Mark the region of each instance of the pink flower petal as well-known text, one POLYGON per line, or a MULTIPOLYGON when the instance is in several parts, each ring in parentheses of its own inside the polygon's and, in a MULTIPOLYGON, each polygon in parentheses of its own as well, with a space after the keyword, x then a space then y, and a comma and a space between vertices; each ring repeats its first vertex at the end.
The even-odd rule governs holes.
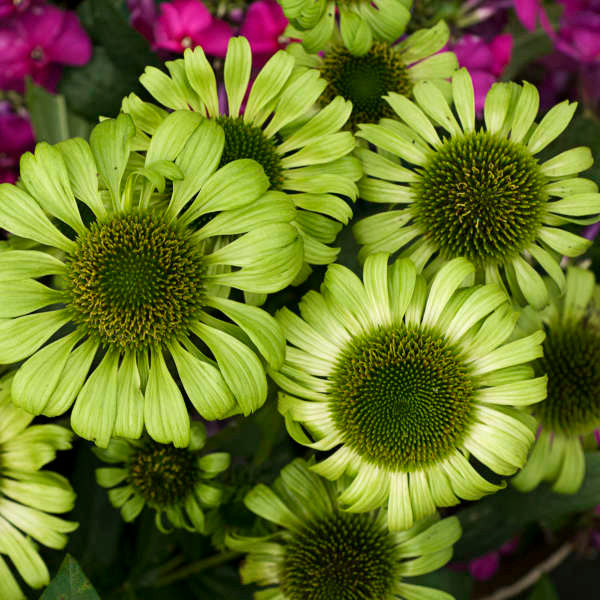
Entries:
POLYGON ((469 572, 474 578, 480 581, 484 581, 490 579, 498 571, 500 560, 498 552, 492 552, 470 561, 469 566, 469 572))
POLYGON ((214 19, 210 27, 191 36, 195 45, 201 45, 204 51, 208 54, 220 57, 225 57, 229 40, 233 36, 233 32, 230 26, 224 21, 218 19, 214 19))
POLYGON ((35 6, 30 10, 20 16, 23 27, 26 31, 27 39, 32 49, 38 46, 42 48, 46 48, 52 45, 61 32, 63 27, 63 23, 66 13, 52 5, 45 5, 43 6, 35 6))
POLYGON ((514 6, 517 16, 526 29, 533 32, 536 28, 539 13, 543 10, 540 5, 539 0, 514 0, 514 6))
POLYGON ((90 60, 92 52, 92 47, 90 39, 74 13, 68 12, 64 15, 61 30, 54 40, 45 48, 46 54, 51 61, 69 65, 81 65, 85 64, 90 60))
POLYGON ((494 75, 499 76, 510 61, 511 60, 513 45, 513 38, 511 34, 503 34, 495 37, 490 43, 490 48, 493 58, 491 70, 494 75))
POLYGON ((487 70, 491 67, 493 60, 492 52, 483 39, 473 35, 465 35, 453 46, 452 51, 455 53, 460 66, 465 66, 468 70, 475 69, 483 69, 487 70))

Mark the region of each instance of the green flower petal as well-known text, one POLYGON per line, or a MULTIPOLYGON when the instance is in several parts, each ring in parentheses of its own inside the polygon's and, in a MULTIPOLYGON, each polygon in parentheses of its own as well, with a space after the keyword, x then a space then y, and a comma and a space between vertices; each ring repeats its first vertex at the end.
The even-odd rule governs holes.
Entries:
POLYGON ((523 86, 515 110, 511 130, 510 137, 513 142, 521 142, 525 137, 533 124, 539 108, 539 94, 536 87, 527 82, 523 82, 523 86))
POLYGON ((45 142, 36 145, 35 154, 28 152, 22 155, 20 166, 20 175, 26 189, 42 208, 69 225, 79 234, 83 233, 84 228, 69 180, 67 169, 59 151, 45 142))
POLYGON ((103 358, 99 365, 91 374, 81 389, 75 402, 71 416, 71 425, 74 432, 81 437, 95 441, 98 446, 107 447, 113 434, 119 396, 117 372, 119 355, 115 352, 108 352, 103 358))
POLYGON ((532 154, 536 154, 542 150, 559 136, 566 128, 571 121, 577 107, 577 102, 570 103, 567 99, 550 109, 539 124, 535 129, 529 139, 527 146, 532 154))
POLYGON ((403 581, 396 584, 394 588, 395 593, 406 600, 454 600, 453 596, 446 592, 432 588, 406 583, 403 581))
POLYGON ((0 225, 15 235, 31 239, 35 241, 53 246, 68 252, 73 249, 74 243, 65 236, 53 225, 33 198, 19 188, 11 184, 0 184, 0 225))
POLYGON ((563 452, 563 462, 559 474, 552 487, 553 491, 566 494, 574 494, 579 490, 583 482, 585 474, 585 459, 583 450, 580 439, 576 437, 566 439, 565 446, 563 452))
MULTIPOLYGON (((191 87, 198 95, 201 101, 204 105, 209 116, 217 116, 219 113, 219 105, 217 91, 217 86, 214 71, 207 59, 201 46, 198 46, 192 50, 190 47, 184 51, 184 59, 185 73, 191 87)), ((150 90, 153 96, 167 106, 170 106, 159 97, 150 90)), ((179 93, 172 101, 179 103, 179 93)), ((187 108, 187 104, 179 108, 187 108)), ((227 68, 227 61, 226 64, 226 73, 228 73, 227 68)), ((140 77, 140 81, 145 84, 140 77)))
POLYGON ((474 91, 472 80, 467 71, 464 67, 454 74, 452 80, 452 90, 455 106, 464 132, 474 131, 475 127, 475 114, 474 91))
POLYGON ((99 468, 95 471, 97 483, 101 486, 107 488, 111 488, 125 481, 128 476, 128 470, 121 468, 116 468, 113 467, 109 468, 99 468))
POLYGON ((141 390, 141 381, 135 353, 131 352, 125 352, 117 377, 117 384, 119 392, 119 397, 113 435, 137 440, 142 434, 144 421, 144 397, 141 390))
POLYGON ((8 600, 26 600, 25 596, 20 589, 16 581, 1 555, 0 556, 0 597, 5 598, 8 600))
POLYGON ((0 297, 2 297, 2 303, 0 306, 0 319, 17 317, 37 310, 50 305, 59 303, 64 300, 64 294, 58 291, 48 287, 32 279, 26 279, 19 281, 12 281, 4 283, 0 283, 0 297))
POLYGON ((0 319, 0 364, 10 364, 21 360, 31 355, 37 350, 55 333, 70 320, 70 316, 65 309, 61 309, 19 317, 14 319, 0 319))
POLYGON ((548 177, 562 177, 575 174, 589 169, 593 164, 593 158, 589 147, 576 147, 565 151, 542 163, 541 168, 542 174, 548 177))
MULTIPOLYGON (((384 98, 396 113, 420 135, 425 140, 434 147, 441 145, 441 141, 431 122, 419 107, 407 98, 394 92, 391 92, 384 98)), ((386 174, 386 178, 389 178, 389 174, 386 174)))
POLYGON ((302 527, 302 521, 296 516, 289 509, 273 491, 263 484, 257 484, 251 491, 247 493, 244 499, 244 503, 249 510, 269 521, 290 529, 298 529, 302 527))
POLYGON ((422 29, 417 31, 396 45, 397 51, 401 52, 403 60, 408 64, 421 60, 439 51, 448 41, 450 32, 446 23, 441 19, 435 26, 429 29, 422 29))
POLYGON ((30 278, 36 278, 48 275, 64 275, 66 271, 64 263, 47 253, 34 250, 8 250, 4 251, 0 251, 0 283, 18 281, 30 278))
POLYGON ((230 335, 201 323, 197 322, 191 328, 207 345, 215 357, 224 379, 233 394, 245 416, 258 409, 266 401, 267 389, 266 376, 258 358, 248 347, 230 335))
POLYGON ((157 99, 160 103, 169 108, 175 110, 183 109, 184 110, 188 108, 188 100, 186 97, 185 90, 179 83, 157 68, 148 66, 140 77, 140 83, 147 89, 151 96, 157 99))
POLYGON ((430 81, 420 81, 415 86, 413 92, 416 100, 426 113, 438 124, 452 135, 456 136, 461 134, 461 129, 441 91, 430 81))
POLYGON ((362 56, 368 52, 373 42, 373 37, 370 26, 357 14, 345 9, 340 5, 340 32, 345 47, 355 56, 362 56))
POLYGON ((183 397, 176 383, 168 370, 162 352, 154 348, 151 352, 151 363, 145 395, 144 418, 148 433, 153 439, 163 444, 172 443, 177 447, 183 448, 188 446, 190 438, 190 421, 183 397))
POLYGON ((546 227, 541 227, 538 233, 538 237, 549 246, 561 254, 570 257, 576 257, 585 252, 591 244, 590 241, 570 232, 554 228, 546 227))
POLYGON ((506 84, 500 83, 494 83, 486 96, 484 106, 484 118, 487 131, 491 133, 496 133, 500 131, 507 119, 511 96, 511 89, 506 84))
POLYGON ((518 284, 521 291, 529 304, 537 309, 541 309, 548 303, 548 290, 542 278, 536 270, 519 255, 513 259, 512 265, 514 268, 518 284))
POLYGON ((113 206, 117 211, 122 208, 120 192, 121 180, 125 171, 130 150, 130 143, 135 133, 135 127, 131 118, 127 115, 121 114, 115 119, 108 119, 95 126, 90 135, 90 146, 95 159, 100 178, 110 191, 113 206))

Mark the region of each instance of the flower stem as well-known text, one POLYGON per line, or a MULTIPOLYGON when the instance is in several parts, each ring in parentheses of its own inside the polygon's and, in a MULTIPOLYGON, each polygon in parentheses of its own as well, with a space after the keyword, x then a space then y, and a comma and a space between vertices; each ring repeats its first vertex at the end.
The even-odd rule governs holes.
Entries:
POLYGON ((220 565, 231 561, 241 556, 240 552, 229 551, 196 561, 161 577, 154 582, 153 587, 161 587, 195 574, 212 567, 220 565))

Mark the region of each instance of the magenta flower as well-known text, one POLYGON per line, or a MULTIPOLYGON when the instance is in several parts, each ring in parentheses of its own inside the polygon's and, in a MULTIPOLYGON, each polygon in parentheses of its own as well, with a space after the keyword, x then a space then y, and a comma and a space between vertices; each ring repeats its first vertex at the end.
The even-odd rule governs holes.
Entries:
POLYGON ((274 53, 286 46, 280 39, 288 23, 281 7, 275 0, 258 0, 250 5, 240 29, 240 34, 248 39, 253 56, 253 67, 262 67, 274 53))
POLYGON ((0 0, 0 18, 10 16, 19 12, 22 12, 28 9, 31 3, 31 0, 0 0))
POLYGON ((152 44, 154 43, 154 26, 157 16, 156 6, 154 0, 127 0, 127 5, 130 12, 130 25, 141 34, 152 44))
POLYGON ((558 0, 565 7, 560 21, 558 32, 554 37, 556 49, 580 62, 589 63, 600 62, 600 0, 558 0))
POLYGON ((35 143, 34 133, 28 117, 24 114, 18 114, 14 112, 9 102, 0 102, 0 183, 6 182, 13 183, 17 180, 18 174, 18 166, 21 154, 27 151, 32 151, 35 143))
POLYGON ((466 35, 449 48, 456 54, 460 67, 466 67, 472 77, 475 95, 475 109, 480 115, 483 108, 486 95, 493 83, 497 81, 502 72, 510 60, 512 53, 513 40, 511 34, 504 34, 494 37, 488 44, 480 36, 466 35))
POLYGON ((25 76, 30 75, 34 81, 50 90, 54 91, 62 70, 62 65, 82 65, 88 62, 91 56, 91 42, 74 13, 63 11, 51 5, 34 5, 27 12, 17 14, 0 24, 0 89, 14 89, 23 93, 25 76))
POLYGON ((500 565, 501 556, 513 554, 517 550, 519 543, 519 537, 516 536, 506 542, 496 550, 493 551, 469 561, 468 570, 472 577, 480 581, 485 581, 493 577, 498 570, 500 565))
POLYGON ((154 26, 154 47, 180 53, 190 47, 201 46, 207 54, 222 57, 226 55, 228 42, 233 34, 231 27, 225 22, 219 19, 215 19, 200 0, 173 0, 173 2, 165 2, 160 5, 160 14, 154 26))

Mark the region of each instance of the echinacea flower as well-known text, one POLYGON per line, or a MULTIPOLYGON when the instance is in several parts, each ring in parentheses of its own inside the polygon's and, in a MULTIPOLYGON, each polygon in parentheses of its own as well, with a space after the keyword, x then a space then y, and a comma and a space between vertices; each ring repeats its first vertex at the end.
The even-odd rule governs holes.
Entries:
POLYGON ((62 72, 62 65, 80 66, 90 61, 92 50, 91 42, 74 12, 60 10, 51 4, 35 5, 28 10, 15 15, 0 24, 0 89, 13 89, 22 93, 26 76, 31 76, 34 81, 52 91, 54 90, 62 72))
POLYGON ((233 34, 231 27, 224 21, 213 17, 207 7, 199 0, 174 0, 170 2, 164 2, 160 4, 160 13, 154 24, 154 40, 153 45, 157 48, 178 52, 182 52, 186 49, 201 45, 208 54, 221 57, 225 56, 228 42, 233 34))
POLYGON ((328 85, 320 99, 320 103, 328 103, 338 95, 352 102, 352 112, 349 123, 354 130, 359 123, 377 123, 381 117, 391 117, 394 113, 384 98, 386 94, 397 93, 412 98, 414 85, 425 78, 449 94, 449 79, 458 66, 456 56, 451 52, 439 52, 448 41, 449 31, 445 23, 441 20, 436 26, 415 32, 398 43, 380 42, 374 43, 366 53, 355 55, 342 43, 333 43, 327 46, 321 54, 310 54, 298 43, 290 44, 286 50, 294 55, 299 66, 318 68, 328 85))
POLYGON ((336 451, 311 469, 330 480, 338 480, 346 473, 353 479, 340 496, 341 506, 352 512, 365 512, 386 504, 390 530, 408 529, 413 523, 435 512, 436 507, 456 505, 460 499, 475 500, 504 486, 487 481, 470 462, 470 456, 501 476, 513 475, 525 462, 534 437, 534 419, 517 408, 541 401, 545 396, 546 376, 533 377, 533 371, 526 363, 541 355, 542 331, 507 342, 517 320, 505 293, 495 283, 464 288, 476 270, 464 257, 450 260, 428 283, 409 259, 399 259, 388 267, 389 254, 379 253, 369 256, 364 265, 363 281, 342 265, 329 265, 320 294, 312 290, 301 299, 299 317, 285 307, 276 314, 288 340, 285 362, 279 371, 269 373, 281 389, 278 408, 285 418, 288 431, 297 442, 319 451, 336 451))
POLYGON ((285 15, 290 21, 290 26, 286 32, 288 36, 301 39, 306 49, 311 52, 318 52, 334 37, 337 27, 335 14, 339 14, 339 32, 346 48, 353 54, 364 53, 375 42, 392 42, 401 37, 410 19, 411 0, 375 0, 371 2, 364 2, 360 0, 280 0, 285 15))
POLYGON ((301 458, 284 467, 272 488, 260 483, 247 494, 244 501, 248 509, 278 528, 272 534, 262 537, 227 536, 228 547, 248 554, 240 570, 243 584, 254 583, 267 588, 255 593, 255 599, 290 600, 383 600, 451 600, 452 596, 445 592, 408 583, 404 578, 431 572, 445 565, 452 556, 452 545, 459 539, 461 531, 457 516, 441 520, 436 516, 421 521, 402 533, 389 532, 384 509, 359 515, 345 512, 337 500, 337 486, 318 477, 301 458))
POLYGON ((154 442, 150 439, 132 440, 112 440, 106 449, 95 448, 94 452, 102 461, 120 466, 97 468, 96 479, 102 487, 111 488, 108 493, 111 503, 119 509, 124 520, 128 522, 133 521, 146 505, 155 511, 155 524, 160 531, 167 532, 163 522, 165 516, 174 527, 183 528, 200 533, 206 533, 205 509, 219 506, 222 494, 220 488, 209 481, 228 468, 230 461, 229 454, 221 452, 202 454, 201 450, 206 442, 206 432, 202 423, 196 421, 191 424, 190 445, 184 449, 154 442))
POLYGON ((474 262, 485 281, 506 282, 515 298, 539 308, 548 302, 548 294, 545 282, 529 261, 539 264, 563 289, 564 279, 559 263, 560 255, 577 256, 589 248, 589 241, 560 227, 569 223, 589 224, 598 220, 600 197, 595 183, 576 175, 592 166, 593 160, 589 148, 577 146, 540 163, 536 156, 567 128, 577 105, 566 100, 553 108, 535 125, 539 102, 538 90, 530 84, 498 83, 493 85, 485 100, 484 127, 476 127, 473 84, 468 72, 462 68, 452 78, 453 97, 458 120, 440 91, 430 82, 420 82, 414 88, 415 102, 398 94, 388 94, 386 99, 398 118, 361 126, 357 135, 386 153, 386 157, 363 147, 355 152, 363 161, 365 176, 359 184, 362 199, 372 202, 394 204, 394 210, 367 217, 355 225, 354 234, 361 245, 360 258, 382 251, 410 256, 421 270, 426 266, 433 271, 452 257, 463 256, 474 262))
POLYGON ((172 373, 176 373, 192 405, 204 418, 214 419, 241 412, 248 414, 263 404, 268 390, 260 355, 275 366, 283 361, 284 339, 275 319, 260 309, 226 298, 231 287, 256 293, 272 293, 288 285, 302 266, 302 242, 290 222, 295 216, 294 206, 283 193, 267 192, 269 182, 261 166, 253 160, 234 161, 219 169, 225 134, 217 124, 189 111, 175 111, 158 126, 143 162, 130 153, 136 128, 128 115, 106 120, 93 128, 89 144, 78 137, 52 146, 42 143, 21 159, 21 187, 0 184, 0 228, 58 250, 54 255, 35 250, 7 250, 0 253, 0 363, 10 364, 27 359, 17 370, 12 387, 13 401, 32 414, 61 415, 74 403, 70 424, 78 435, 105 447, 113 436, 139 438, 145 426, 153 440, 186 448, 190 437, 190 419, 183 394, 172 373), (53 288, 36 280, 51 275, 57 276, 53 288))
POLYGON ((39 553, 35 542, 54 549, 62 549, 67 543, 67 534, 76 529, 79 524, 58 518, 55 514, 68 512, 74 507, 75 495, 67 479, 57 473, 41 470, 44 465, 54 460, 57 450, 70 449, 72 434, 66 429, 56 425, 30 425, 34 416, 12 404, 10 394, 13 372, 0 378, 0 599, 5 600, 24 600, 24 596, 4 558, 9 558, 26 584, 34 588, 40 588, 50 583, 48 570, 39 553))
POLYGON ((584 445, 589 442, 593 448, 600 439, 600 286, 596 285, 592 271, 570 266, 567 270, 565 291, 561 294, 555 289, 548 307, 542 312, 527 309, 523 312, 520 325, 524 331, 544 328, 546 334, 543 357, 536 361, 536 370, 548 376, 548 397, 532 410, 539 424, 538 436, 528 461, 521 472, 510 481, 520 491, 531 491, 542 481, 551 482, 554 491, 562 493, 576 493, 582 484, 585 474, 584 445))
MULTIPOLYGON (((253 159, 262 165, 269 180, 270 189, 283 191, 298 209, 294 223, 303 239, 305 262, 309 264, 330 264, 337 256, 340 249, 327 245, 334 241, 343 224, 347 224, 352 215, 352 209, 338 194, 355 199, 357 192, 356 183, 362 173, 359 160, 349 155, 356 144, 351 132, 341 131, 351 112, 351 104, 340 98, 333 99, 319 111, 312 107, 327 85, 316 70, 294 71, 294 58, 282 51, 277 52, 260 71, 252 85, 243 114, 239 110, 247 93, 251 74, 252 54, 248 41, 242 37, 231 38, 224 66, 224 75, 228 106, 227 112, 220 109, 215 75, 201 48, 186 51, 182 59, 166 63, 170 76, 153 67, 148 67, 139 80, 157 101, 171 110, 189 110, 191 115, 204 116, 220 125, 225 133, 225 144, 220 164, 224 166, 235 159, 253 159)), ((151 135, 168 113, 149 103, 145 103, 132 94, 123 101, 123 110, 131 115, 140 130, 151 135)), ((309 270, 306 264, 300 278, 307 277, 309 270)))

